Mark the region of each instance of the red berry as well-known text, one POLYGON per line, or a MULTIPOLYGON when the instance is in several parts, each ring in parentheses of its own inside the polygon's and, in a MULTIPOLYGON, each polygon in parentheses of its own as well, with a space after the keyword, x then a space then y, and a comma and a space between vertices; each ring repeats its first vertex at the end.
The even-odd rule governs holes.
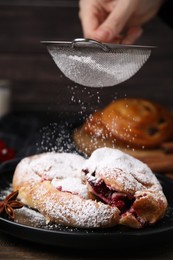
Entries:
POLYGON ((4 148, 0 149, 0 162, 2 162, 13 159, 15 157, 15 153, 13 149, 9 147, 2 147, 4 148))

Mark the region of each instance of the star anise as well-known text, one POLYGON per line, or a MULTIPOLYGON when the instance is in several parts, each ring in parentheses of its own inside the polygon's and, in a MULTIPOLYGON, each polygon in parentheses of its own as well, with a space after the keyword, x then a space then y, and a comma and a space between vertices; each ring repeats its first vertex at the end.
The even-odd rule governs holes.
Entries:
POLYGON ((23 203, 22 203, 17 200, 16 199, 18 195, 18 191, 18 190, 11 193, 2 201, 0 201, 0 214, 8 216, 10 219, 14 220, 14 209, 21 208, 23 207, 23 203))

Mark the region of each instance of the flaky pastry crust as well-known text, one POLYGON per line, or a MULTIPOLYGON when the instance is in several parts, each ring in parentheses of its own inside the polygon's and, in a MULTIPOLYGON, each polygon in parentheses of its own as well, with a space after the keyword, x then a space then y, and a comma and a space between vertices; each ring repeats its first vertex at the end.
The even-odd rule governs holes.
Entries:
POLYGON ((115 206, 114 208, 101 202, 94 201, 88 198, 87 189, 83 179, 81 169, 82 169, 82 165, 85 160, 84 158, 75 154, 61 153, 54 153, 53 152, 33 156, 25 158, 20 162, 16 168, 13 178, 13 190, 19 190, 19 199, 26 205, 41 212, 44 215, 48 222, 54 222, 58 224, 62 224, 67 226, 83 228, 89 228, 108 227, 117 225, 119 218, 119 210, 115 206))
POLYGON ((91 156, 86 162, 83 169, 86 175, 89 191, 109 205, 118 207, 120 211, 120 224, 130 226, 134 228, 140 228, 144 226, 153 224, 164 216, 167 208, 167 200, 160 184, 156 177, 147 165, 129 155, 115 149, 107 148, 101 148, 94 151, 91 156))
POLYGON ((148 167, 138 160, 116 149, 106 148, 101 148, 94 151, 89 159, 85 159, 80 155, 69 153, 45 153, 25 158, 17 165, 13 178, 13 189, 19 191, 19 199, 25 204, 32 208, 37 210, 43 214, 48 222, 53 222, 68 226, 82 228, 100 228, 111 227, 120 224, 135 228, 141 228, 147 225, 153 224, 163 217, 167 208, 167 201, 160 184, 156 177, 148 167))

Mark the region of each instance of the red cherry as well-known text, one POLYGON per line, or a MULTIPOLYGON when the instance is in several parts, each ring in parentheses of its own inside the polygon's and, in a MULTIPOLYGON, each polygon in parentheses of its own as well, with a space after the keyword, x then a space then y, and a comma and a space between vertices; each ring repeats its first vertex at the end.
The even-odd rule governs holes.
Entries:
POLYGON ((13 149, 9 147, 5 147, 1 149, 0 150, 0 162, 2 162, 13 159, 15 157, 15 153, 13 149))

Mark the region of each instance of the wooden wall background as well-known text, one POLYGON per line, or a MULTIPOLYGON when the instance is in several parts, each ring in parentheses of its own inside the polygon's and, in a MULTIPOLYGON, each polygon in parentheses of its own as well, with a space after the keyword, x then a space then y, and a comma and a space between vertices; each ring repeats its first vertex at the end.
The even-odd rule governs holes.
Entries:
POLYGON ((71 40, 78 37, 82 37, 82 32, 80 22, 78 16, 78 0, 72 0, 65 1, 54 0, 0 0, 0 79, 7 79, 11 81, 12 99, 12 112, 23 111, 35 113, 40 112, 71 113, 69 114, 88 112, 104 106, 115 98, 128 96, 149 98, 172 107, 173 105, 173 30, 157 18, 145 26, 145 32, 138 44, 156 45, 158 47, 152 54, 149 60, 137 74, 129 80, 117 86, 101 89, 87 88, 77 85, 62 75, 45 48, 40 42, 42 40, 71 40))

